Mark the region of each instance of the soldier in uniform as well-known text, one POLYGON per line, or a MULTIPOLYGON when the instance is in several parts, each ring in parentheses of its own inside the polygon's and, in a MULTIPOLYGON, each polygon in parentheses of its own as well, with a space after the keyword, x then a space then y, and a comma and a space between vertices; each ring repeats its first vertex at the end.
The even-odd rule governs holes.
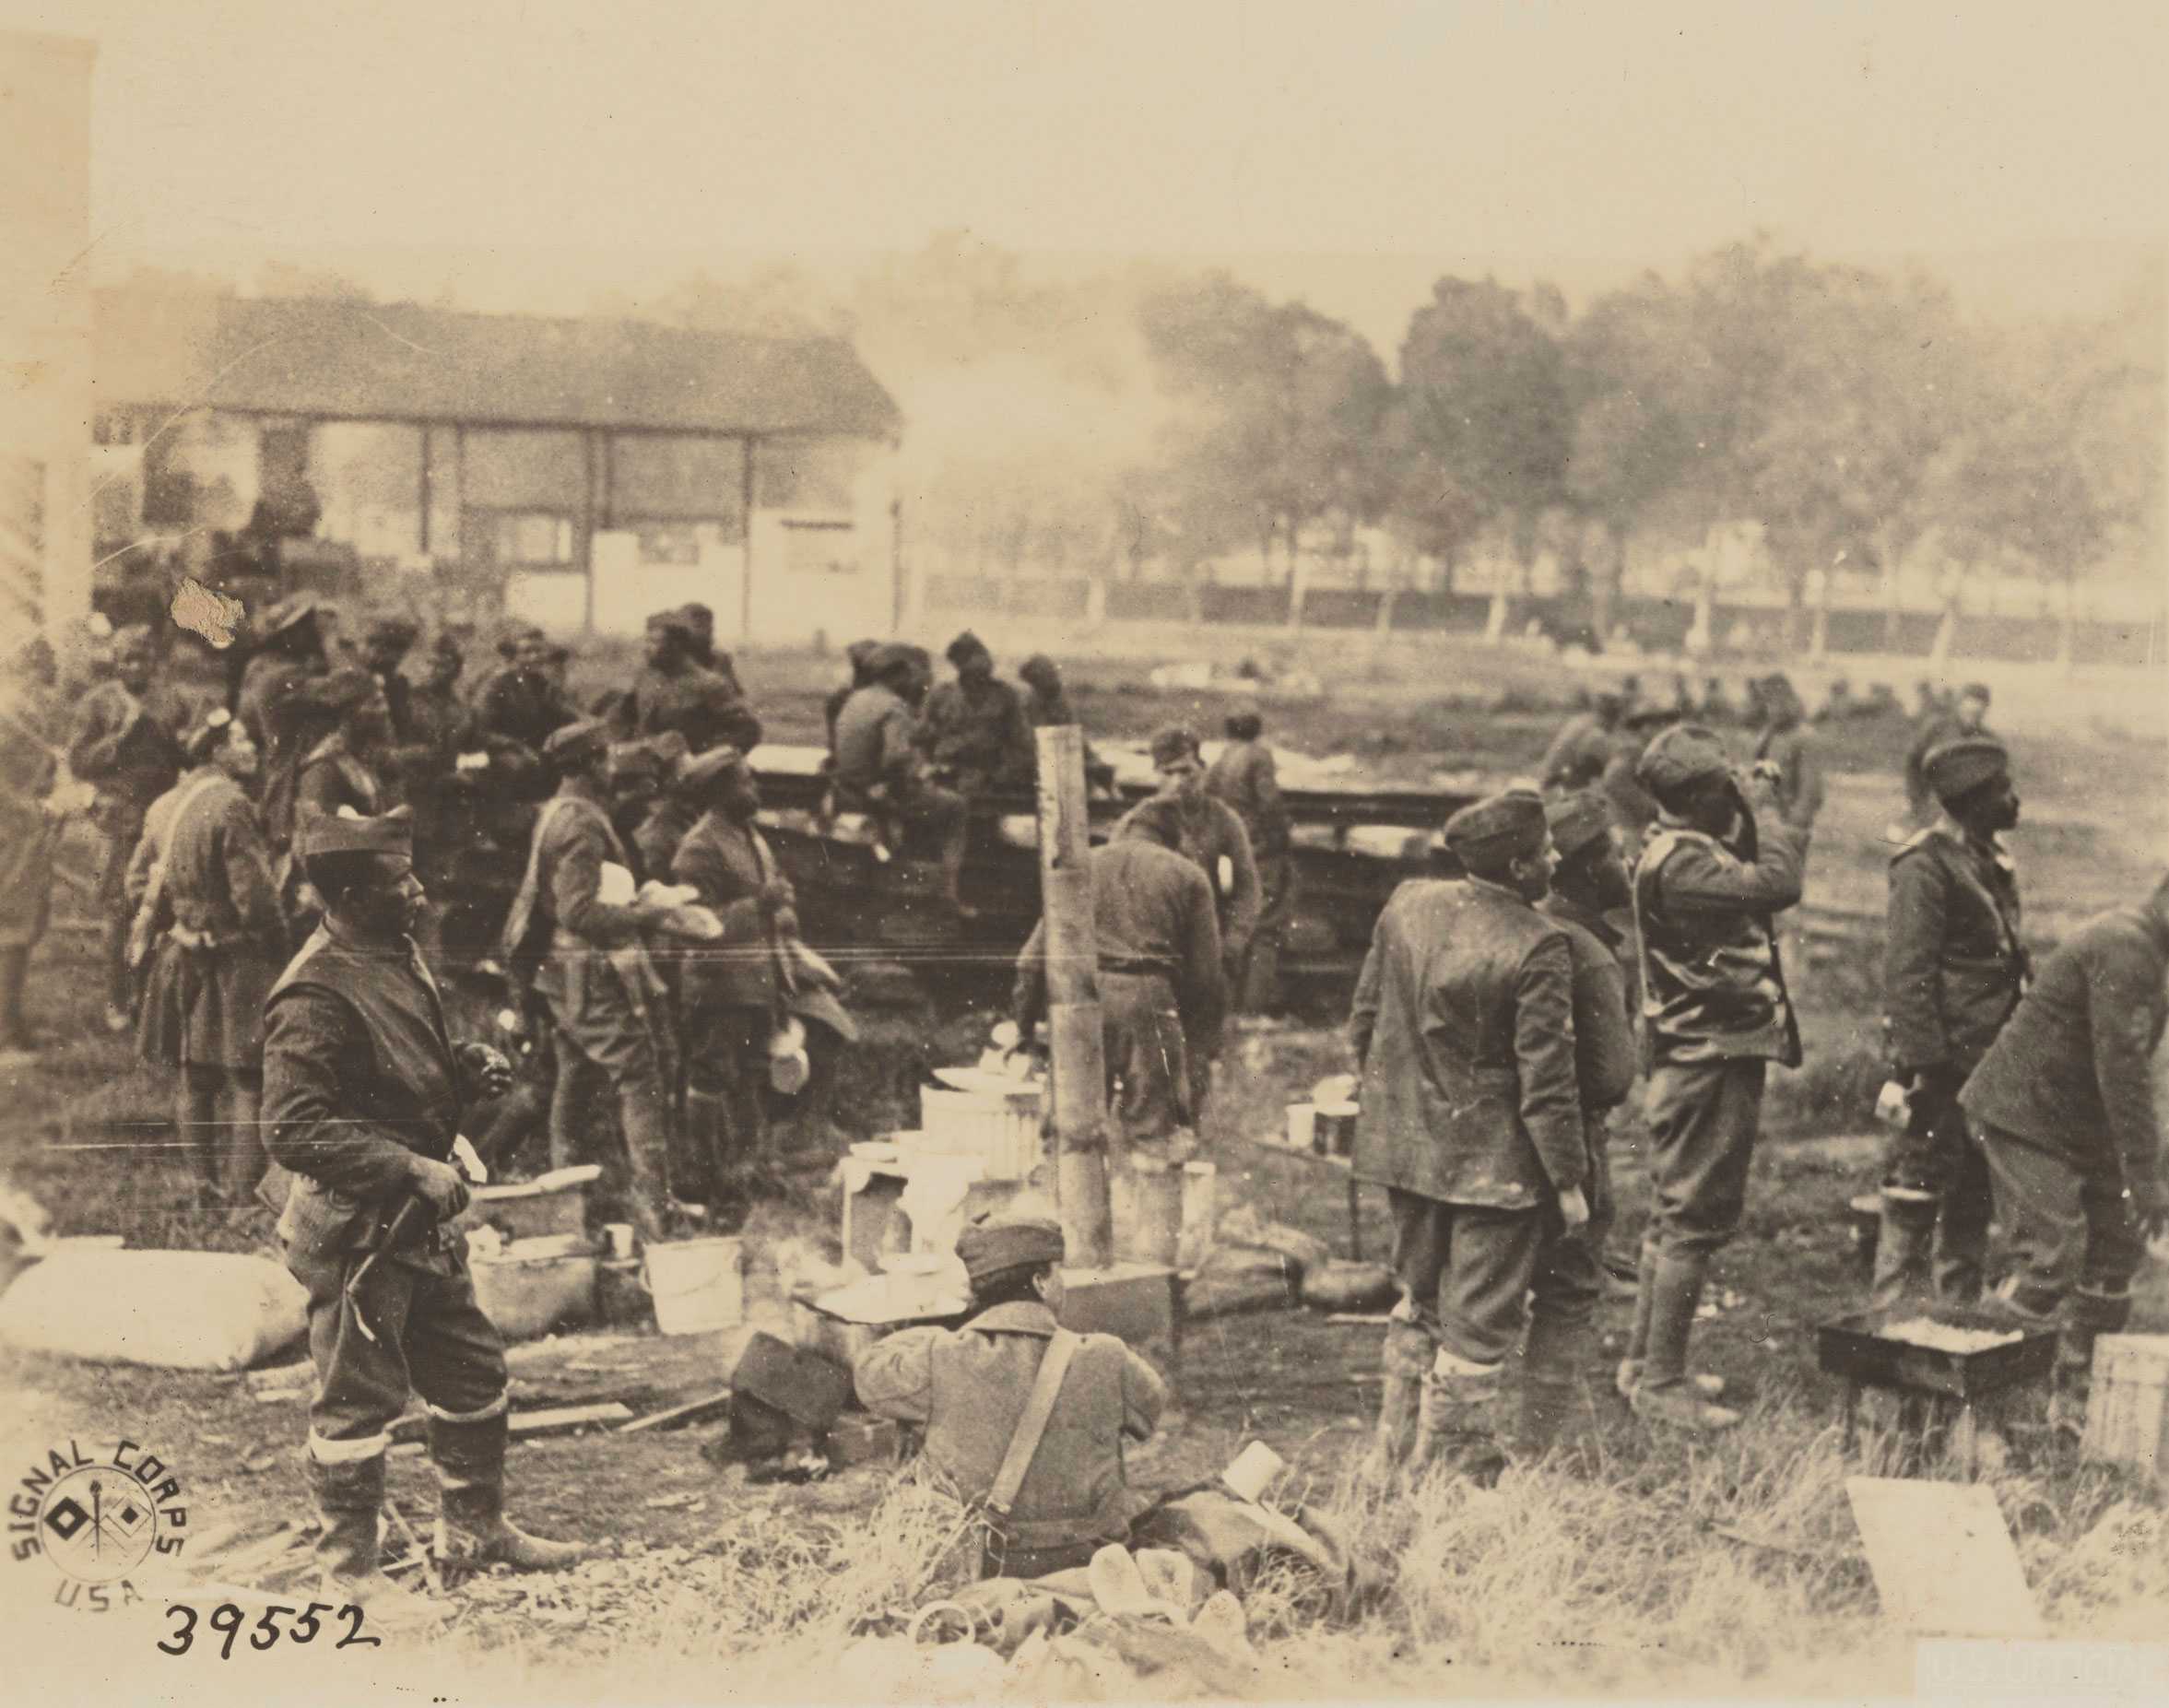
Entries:
POLYGON ((1885 1169, 1871 1304, 1881 1307, 1938 1296, 1957 1304, 1974 1304, 1983 1285, 1992 1201, 1987 1162, 1957 1102, 1959 1090, 2017 1007, 2028 975, 2015 871, 1999 837, 2018 821, 2020 803, 2010 781, 2008 754, 1994 738, 1977 736, 1949 743, 1928 754, 1923 772, 1944 808, 1937 823, 1911 837, 1892 857, 1883 980, 1894 1069, 1910 1092, 1909 1123, 1892 1144, 1885 1169))
POLYGON ((1584 1337, 1601 1291, 1579 1231, 1588 1219, 1589 1150, 1576 1066, 1573 951, 1567 930, 1535 909, 1547 891, 1552 862, 1541 798, 1517 790, 1465 807, 1445 822, 1445 841, 1468 875, 1465 881, 1418 880, 1401 884, 1379 917, 1353 999, 1349 1033, 1362 1073, 1354 1175, 1386 1191, 1394 1224, 1393 1266, 1403 1296, 1388 1325, 1373 1475, 1438 1460, 1482 1482, 1504 1466, 1497 1431, 1507 1360, 1521 1343, 1532 1290, 1549 1324, 1538 1351, 1555 1362, 1584 1337))
POLYGON ((2169 876, 2163 876, 2146 902, 2095 915, 2044 959, 2037 977, 1959 1092, 1959 1104, 1984 1145, 2012 1268, 1992 1297, 1998 1310, 2026 1325, 2055 1324, 2060 1335, 2052 1417, 2067 1430, 2082 1425, 2096 1337, 2123 1331, 2131 1311, 2130 1283, 2145 1256, 2145 1240, 2169 1225, 2169 1180, 2152 1087, 2151 1062, 2169 1015, 2169 876))
POLYGON ((290 789, 290 772, 301 754, 303 728, 309 717, 305 690, 308 684, 329 669, 316 601, 311 595, 298 595, 270 606, 256 621, 256 645, 244 663, 230 707, 247 726, 260 755, 259 800, 268 800, 277 786, 290 789))
MULTIPOLYGON (((1181 828, 1173 802, 1149 800, 1125 819, 1113 840, 1089 855, 1105 1061, 1114 1091, 1114 1112, 1126 1144, 1162 1143, 1180 1128, 1196 1126, 1195 1076, 1188 1071, 1189 1054, 1218 1035, 1225 1007, 1224 963, 1209 885, 1199 869, 1176 850, 1181 828)), ((1011 1009, 1022 1038, 1029 1039, 1047 1006, 1044 920, 1040 921, 1020 955, 1011 1009)))
POLYGON ((90 691, 81 705, 66 755, 72 775, 97 787, 93 819, 102 838, 96 901, 105 916, 106 1025, 110 1031, 126 1031, 131 1022, 132 993, 126 949, 131 916, 124 903, 124 877, 149 805, 171 787, 181 769, 180 707, 155 679, 156 666, 148 630, 133 626, 116 632, 113 648, 114 677, 90 691))
POLYGON ((1295 875, 1289 813, 1279 790, 1274 752, 1262 739, 1262 720, 1255 711, 1232 714, 1224 721, 1228 742, 1205 774, 1205 791, 1234 810, 1243 823, 1259 875, 1261 900, 1256 925, 1248 947, 1231 976, 1231 1003, 1242 1013, 1267 1013, 1279 1006, 1279 947, 1295 900, 1295 875))
MULTIPOLYGON (((1755 759, 1775 768, 1774 790, 1776 813, 1786 823, 1810 830, 1825 799, 1825 784, 1814 735, 1804 724, 1804 706, 1786 675, 1777 671, 1763 678, 1762 700, 1763 724, 1756 741, 1755 759)), ((1783 913, 1778 929, 1780 951, 1787 968, 1793 997, 1798 1004, 1807 983, 1809 960, 1798 906, 1783 913)))
POLYGON ((415 739, 411 711, 412 686, 399 668, 419 637, 418 626, 408 618, 395 616, 376 618, 366 630, 361 648, 361 665, 378 682, 385 699, 392 742, 402 745, 415 739))
POLYGON ((1558 863, 1540 911, 1567 928, 1573 950, 1577 1071, 1591 1153, 1590 1216, 1585 1243, 1608 1282, 1613 1272, 1606 1263, 1606 1242, 1618 1208, 1611 1186, 1607 1127, 1612 1111, 1624 1101, 1638 1068, 1638 1057, 1633 1020, 1636 950, 1631 935, 1616 923, 1632 901, 1630 879, 1618 851, 1606 801, 1591 790, 1548 800, 1547 819, 1558 863))
POLYGON ((176 1129, 191 1150, 204 1203, 246 1203, 265 1168, 259 1130, 264 1002, 285 960, 287 943, 278 891, 255 811, 245 791, 260 760, 245 725, 219 706, 183 743, 187 770, 173 789, 153 805, 126 879, 136 946, 149 951, 137 1045, 145 1060, 179 1070, 176 1129))
POLYGON ((607 902, 601 898, 606 866, 617 866, 631 879, 630 860, 609 820, 606 780, 609 729, 592 718, 562 726, 547 740, 544 757, 560 781, 535 824, 526 870, 504 928, 503 948, 507 966, 534 969, 531 984, 551 1014, 557 1073, 550 1116, 550 1151, 553 1167, 575 1163, 578 1124, 583 1104, 599 1078, 611 1085, 630 1166, 629 1216, 650 1242, 663 1238, 671 1198, 668 1184, 670 1090, 676 1070, 664 990, 641 936, 668 910, 645 901, 607 902))
POLYGON ((1936 818, 1937 805, 1924 768, 1927 754, 1952 740, 1975 736, 1993 736, 1985 721, 1993 698, 1986 683, 1966 684, 1948 709, 1928 695, 1917 715, 1914 742, 1907 752, 1904 770, 1905 792, 1915 824, 1925 826, 1936 818))
POLYGON ((670 729, 679 732, 694 753, 725 744, 748 753, 760 741, 760 727, 736 682, 697 662, 698 635, 689 617, 680 609, 658 612, 649 618, 646 630, 646 663, 617 715, 620 736, 651 737, 670 729))
POLYGON ((1017 689, 996 677, 993 654, 968 630, 952 641, 945 654, 957 671, 954 681, 935 688, 927 697, 920 721, 920 736, 933 776, 970 799, 995 791, 1029 786, 1034 773, 1034 748, 1017 689))
POLYGON ((850 672, 849 679, 830 692, 824 701, 824 712, 831 769, 834 763, 838 720, 844 706, 855 691, 872 683, 868 666, 875 654, 880 650, 881 643, 869 638, 853 642, 844 651, 850 672))
POLYGON ((1590 710, 1574 714, 1561 727, 1540 762, 1538 774, 1544 790, 1572 791, 1590 786, 1600 779, 1611 756, 1627 702, 1620 692, 1606 690, 1597 693, 1590 710))
POLYGON ((308 1290, 309 1344, 317 1376, 308 1443, 308 1475, 322 1523, 316 1559, 336 1599, 395 1604, 399 1596, 376 1573, 390 1429, 417 1392, 427 1406, 429 1443, 442 1488, 436 1547, 442 1561, 548 1569, 574 1562, 585 1550, 529 1537, 503 1519, 502 1487, 508 1432, 507 1372, 500 1337, 477 1306, 454 1218, 469 1200, 466 1184, 452 1159, 465 1109, 510 1088, 510 1065, 486 1044, 453 1045, 436 985, 408 935, 422 901, 403 817, 316 819, 304 828, 301 852, 309 881, 325 901, 325 919, 273 987, 265 1007, 264 1118, 272 1156, 296 1176, 278 1227, 289 1267, 308 1290))
MULTIPOLYGON (((1059 667, 1044 654, 1035 654, 1025 660, 1017 672, 1027 689, 1023 701, 1023 715, 1029 730, 1081 724, 1067 696, 1059 667)), ((1088 786, 1094 793, 1112 794, 1114 777, 1113 767, 1100 760, 1089 741, 1084 745, 1084 760, 1088 786)))
POLYGON ((360 816, 375 816, 385 808, 385 789, 377 769, 391 735, 390 711, 377 677, 359 667, 345 666, 314 684, 312 698, 327 715, 336 718, 336 727, 308 750, 297 768, 294 788, 295 826, 311 817, 336 813, 345 807, 360 816))
POLYGON ((978 1508, 992 1494, 1047 1357, 1065 1357, 1052 1409, 1006 1513, 996 1516, 984 1552, 982 1576, 1028 1578, 1086 1565, 1102 1547, 1126 1542, 1133 1522, 1151 1502, 1127 1485, 1124 1443, 1150 1439, 1166 1402, 1165 1385, 1149 1363, 1113 1335, 1070 1335, 1057 1325, 1064 1295, 1064 1236, 1054 1220, 1012 1215, 967 1224, 955 1247, 970 1279, 972 1318, 961 1328, 909 1327, 877 1343, 857 1359, 853 1376, 859 1398, 871 1411, 920 1427, 925 1465, 961 1502, 978 1508))
POLYGON ((578 713, 550 679, 550 643, 539 629, 526 628, 516 632, 511 662, 491 672, 477 688, 477 722, 483 735, 514 741, 533 752, 539 753, 551 735, 577 719, 578 713))
MULTIPOLYGON (((1249 953, 1262 910, 1262 887, 1247 832, 1236 812, 1205 790, 1205 769, 1195 735, 1186 728, 1169 725, 1151 736, 1149 752, 1158 780, 1157 798, 1174 805, 1180 851, 1206 874, 1214 894, 1220 936, 1224 979, 1232 994, 1249 953)), ((1191 1113, 1199 1120, 1209 1090, 1211 1064, 1219 1056, 1221 1041, 1217 1027, 1209 1037, 1190 1037, 1191 1113)))
POLYGON ((1688 1364, 1688 1343, 1711 1261, 1739 1225, 1769 1061, 1797 1067, 1801 1059, 1798 1031, 1772 924, 1774 915, 1798 901, 1809 831, 1777 816, 1774 782, 1764 769, 1736 782, 1721 739, 1705 726, 1681 723, 1661 732, 1641 757, 1636 774, 1661 811, 1635 867, 1633 895, 1640 949, 1655 1207, 1643 1245, 1635 1313, 1618 1382, 1639 1417, 1715 1431, 1736 1423, 1739 1414, 1709 1403, 1688 1364))
POLYGON ((937 844, 945 897, 959 913, 969 913, 961 894, 961 878, 969 827, 968 806, 962 795, 928 780, 912 703, 918 695, 918 666, 912 648, 891 643, 878 648, 867 663, 870 684, 855 691, 839 714, 836 729, 835 793, 841 809, 874 813, 937 844))

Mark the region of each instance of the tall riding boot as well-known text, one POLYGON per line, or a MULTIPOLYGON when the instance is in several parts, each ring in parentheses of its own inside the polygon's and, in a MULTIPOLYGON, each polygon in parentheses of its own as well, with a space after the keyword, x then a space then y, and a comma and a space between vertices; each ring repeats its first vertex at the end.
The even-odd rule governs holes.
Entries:
POLYGON ((1885 1186, 1880 1195, 1881 1207, 1869 1302, 1873 1309, 1881 1310, 1932 1301, 1936 1291, 1933 1270, 1939 1206, 1936 1193, 1915 1187, 1885 1186))
POLYGON ((385 1460, 381 1453, 356 1461, 326 1464, 311 1455, 306 1458, 309 1484, 322 1527, 314 1549, 315 1565, 326 1581, 344 1589, 370 1584, 376 1577, 380 1546, 380 1528, 385 1482, 385 1460))
POLYGON ((1418 1418, 1423 1463, 1466 1478, 1481 1487, 1490 1487, 1506 1467, 1506 1455, 1497 1438, 1496 1419, 1503 1388, 1503 1364, 1484 1365, 1463 1360, 1441 1349, 1423 1384, 1418 1418))
POLYGON ((0 948, 0 1052, 29 1049, 33 1046, 24 1007, 30 948, 24 946, 0 948))
POLYGON ((2049 1421, 2058 1432, 2076 1437, 2084 1432, 2095 1347, 2099 1335, 2120 1333, 2128 1323, 2132 1302, 2128 1289, 2111 1282, 2081 1283, 2067 1298, 2061 1310, 2049 1421))
POLYGON ((1383 1484, 1408 1465, 1416 1444, 1424 1383, 1432 1366, 1434 1349, 1431 1335, 1416 1322, 1397 1319, 1389 1321, 1382 1353, 1383 1387, 1373 1451, 1363 1465, 1363 1476, 1383 1484))
POLYGON ((1615 1377, 1615 1386, 1621 1398, 1631 1400, 1634 1390, 1639 1384, 1646 1351, 1655 1294, 1654 1288, 1657 1249, 1645 1238, 1640 1249, 1635 1304, 1621 1361, 1615 1377))
POLYGON ((521 1531, 503 1517, 503 1478, 510 1417, 501 1410, 481 1419, 450 1420, 432 1415, 429 1423, 429 1445, 440 1476, 441 1502, 434 1542, 440 1563, 472 1567, 502 1561, 518 1570, 556 1570, 574 1564, 589 1555, 586 1545, 545 1540, 521 1531))
POLYGON ((1596 1351, 1594 1324, 1587 1317, 1534 1312, 1523 1352, 1521 1434, 1530 1451, 1539 1455, 1555 1447, 1576 1451, 1593 1440, 1597 1417, 1587 1374, 1596 1351))
POLYGON ((658 1087, 649 1083, 631 1079, 619 1087, 618 1101, 620 1125, 630 1164, 629 1213, 644 1241, 658 1242, 665 1236, 665 1210, 669 1202, 667 1112, 658 1087))
POLYGON ((1707 1254, 1667 1251, 1658 1255, 1649 1289, 1651 1302, 1649 1331, 1642 1376, 1630 1401, 1635 1413, 1644 1419, 1704 1431, 1723 1431, 1739 1421, 1739 1413, 1706 1401, 1688 1371, 1688 1348, 1709 1264, 1707 1254))

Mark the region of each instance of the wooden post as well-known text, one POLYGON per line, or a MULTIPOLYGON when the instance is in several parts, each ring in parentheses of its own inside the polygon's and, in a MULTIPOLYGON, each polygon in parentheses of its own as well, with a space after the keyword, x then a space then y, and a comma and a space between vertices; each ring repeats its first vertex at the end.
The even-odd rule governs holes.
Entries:
POLYGON ((1047 726, 1036 731, 1039 836, 1056 1153, 1055 1191, 1071 1266, 1101 1269, 1113 1261, 1113 1232, 1106 1140, 1105 1054, 1097 987, 1083 736, 1078 726, 1047 726))

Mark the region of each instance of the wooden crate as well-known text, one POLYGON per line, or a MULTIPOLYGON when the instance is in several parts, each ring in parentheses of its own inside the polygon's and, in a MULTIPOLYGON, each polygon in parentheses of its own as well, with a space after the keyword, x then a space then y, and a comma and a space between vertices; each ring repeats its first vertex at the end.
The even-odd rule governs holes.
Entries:
POLYGON ((2084 1456, 2127 1465, 2169 1481, 2169 1335, 2102 1335, 2096 1342, 2083 1445, 2084 1456))

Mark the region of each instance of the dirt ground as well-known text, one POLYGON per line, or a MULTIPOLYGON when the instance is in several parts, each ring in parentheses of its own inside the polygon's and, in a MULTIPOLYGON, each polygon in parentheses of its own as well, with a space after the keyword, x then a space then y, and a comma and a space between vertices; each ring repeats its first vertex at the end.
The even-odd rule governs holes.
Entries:
MULTIPOLYGON (((1775 1077, 1744 1234, 1721 1258, 1698 1358, 1730 1380, 1762 1419, 1820 1431, 1834 1418, 1839 1391, 1815 1366, 1812 1326, 1857 1304, 1862 1287, 1845 1204, 1873 1184, 1878 1151, 1863 1110, 1876 1081, 1877 982, 1872 943, 1837 936, 1823 943, 1807 981, 1808 1070, 1775 1077)), ((32 1016, 55 1040, 33 1066, 13 1070, 0 1120, 0 1182, 24 1188, 50 1210, 60 1233, 124 1232, 134 1243, 250 1248, 266 1233, 268 1219, 183 1209, 186 1174, 169 1148, 165 1086, 96 1027, 98 1000, 81 905, 65 893, 32 977, 32 1016)), ((1131 1463, 1139 1482, 1170 1487, 1213 1473, 1248 1439, 1265 1440, 1291 1463, 1297 1487, 1336 1488, 1361 1448, 1377 1391, 1378 1327, 1280 1310, 1191 1324, 1176 1373, 1180 1409, 1131 1463)), ((118 1437, 173 1444, 204 1521, 265 1523, 304 1516, 301 1399, 259 1400, 240 1378, 94 1365, 0 1349, 0 1391, 11 1395, 0 1448, 26 1467, 47 1441, 118 1437)), ((511 1476, 515 1514, 548 1533, 607 1542, 624 1558, 674 1549, 708 1561, 750 1526, 796 1516, 848 1533, 881 1498, 888 1472, 860 1468, 806 1489, 751 1487, 699 1455, 713 1425, 672 1433, 555 1438, 517 1448, 511 1476)), ((2031 737, 2012 736, 2029 816, 2014 839, 2034 930, 2050 935, 2084 913, 2142 892, 2163 844, 2163 796, 2129 782, 2160 775, 2163 753, 2148 746, 2031 737)), ((1245 1033, 1232 1042, 1203 1139, 1220 1173, 1223 1208, 1244 1203, 1350 1250, 1343 1174, 1267 1142, 1291 1098, 1345 1063, 1333 1031, 1293 1028, 1245 1033)), ((1497 713, 1414 700, 1391 717, 1327 701, 1267 709, 1269 733, 1314 755, 1350 750, 1386 776, 1470 767, 1507 776, 1534 760, 1560 712, 1497 713)), ((726 1351, 719 1337, 570 1337, 515 1355, 515 1402, 523 1407, 612 1396, 642 1410, 716 1385, 726 1351)), ((1814 895, 1849 912, 1880 910, 1885 824, 1899 805, 1891 732, 1851 725, 1828 738, 1833 785, 1810 877, 1814 895)), ((611 1643, 607 1618, 495 1580, 462 1603, 454 1629, 477 1652, 592 1658, 611 1643)), ((1599 1384, 1609 1476, 1630 1489, 1685 1485, 1691 1450, 1644 1438, 1603 1383, 1628 1307, 1608 1302, 1599 1384)), ((1096 735, 1120 739, 1179 715, 1215 731, 1222 702, 1151 691, 1131 676, 1071 678, 1080 713, 1096 735)), ((740 665, 776 739, 819 738, 819 697, 835 672, 834 661, 760 657, 740 665)), ((1622 1247, 1632 1242, 1646 1196, 1636 1113, 1617 1127, 1622 1247)), ((2104 1474, 2045 1459, 2024 1468, 2057 1501, 2098 1506, 2104 1474)), ((432 1509, 426 1459, 403 1452, 393 1463, 394 1499, 418 1525, 432 1509)), ((2169 1329, 2169 1287, 2157 1265, 2146 1281, 2139 1328, 2169 1329)), ((1382 1194, 1363 1194, 1360 1236, 1367 1256, 1387 1244, 1382 1194)), ((1432 1688, 1388 1655, 1378 1662, 1381 1687, 1432 1688)), ((881 1110, 840 1113, 861 1132, 881 1125, 881 1110)), ((813 1227, 833 1213, 826 1196, 808 1208, 813 1227)))

